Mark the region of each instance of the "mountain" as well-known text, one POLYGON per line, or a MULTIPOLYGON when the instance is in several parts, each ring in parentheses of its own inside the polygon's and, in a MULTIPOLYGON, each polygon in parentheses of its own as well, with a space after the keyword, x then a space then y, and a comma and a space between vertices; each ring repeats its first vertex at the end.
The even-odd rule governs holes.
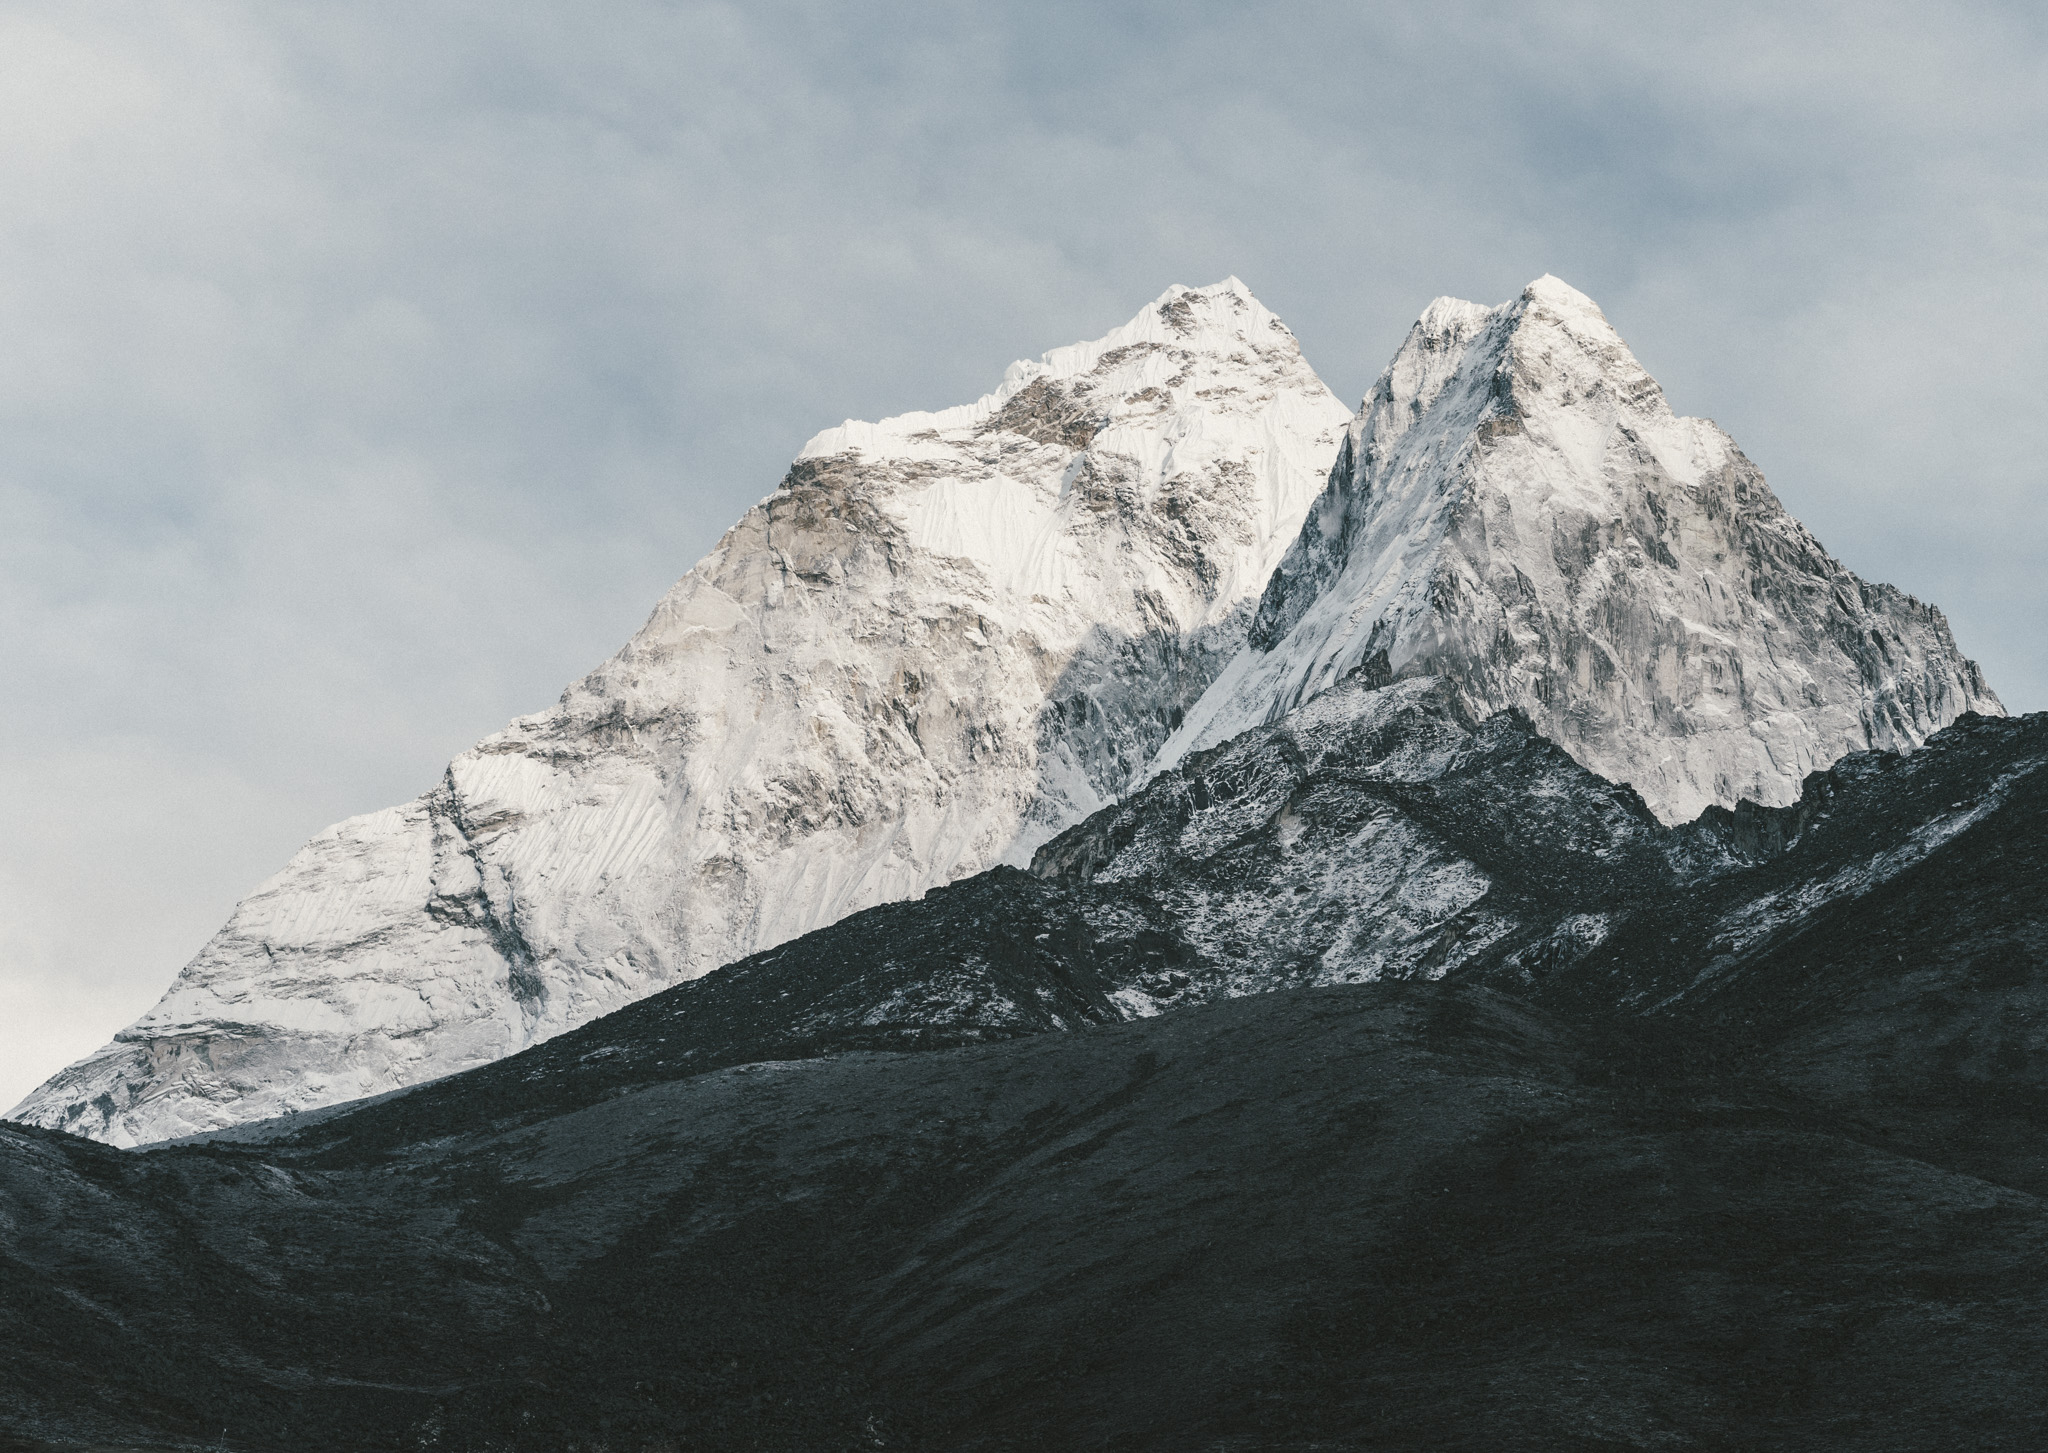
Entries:
POLYGON ((452 762, 437 787, 413 802, 331 826, 244 901, 146 1016, 14 1109, 13 1117, 131 1145, 379 1092, 495 1059, 647 994, 846 915, 1030 853, 1045 838, 1117 795, 1241 644, 1260 591, 1323 482, 1347 413, 1317 378, 1286 328, 1234 279, 1207 289, 1174 288, 1109 336, 1012 366, 999 389, 970 406, 830 429, 810 441, 781 484, 667 594, 637 636, 545 713, 521 719, 452 762))
POLYGON ((37 1127, 0 1126, 0 1435, 11 1447, 944 1449, 1421 1448, 2035 1448, 2048 1433, 2042 1006, 2048 982, 2048 717, 1965 717, 1910 754, 1861 752, 1809 777, 1793 804, 1712 809, 1676 828, 1542 738, 1518 710, 1474 716, 1448 681, 1353 679, 1281 720, 1173 770, 1041 848, 1033 872, 1002 865, 913 901, 877 906, 479 1069, 383 1098, 135 1154, 37 1127), (1327 913, 1346 880, 1412 918, 1373 937, 1382 913, 1327 913), (1256 901, 1279 905, 1225 946, 1215 930, 1256 901))
POLYGON ((1807 773, 1855 750, 1911 748, 1962 713, 2003 710, 1934 607, 1850 573, 1783 509, 1752 462, 1710 421, 1679 417, 1592 301, 1548 276, 1499 308, 1440 298, 1425 311, 1353 420, 1331 480, 1262 596, 1248 645, 1188 715, 1161 757, 1165 763, 1281 715, 1355 668, 1452 678, 1479 712, 1519 706, 1547 737, 1604 777, 1633 785, 1663 822, 1688 821, 1709 805, 1790 803, 1807 773))
POLYGON ((41 1092, 30 1124, 0 1127, 0 1448, 1039 1449, 2029 1449, 2048 1443, 2048 1028, 2048 714, 2007 719, 1933 611, 1827 558, 1712 425, 1674 418, 1590 303, 1548 278, 1502 309, 1433 304, 1340 443, 1291 341, 1237 286, 1175 292, 1117 336, 1022 368, 974 408, 829 432, 598 673, 459 761, 421 804, 337 829, 255 898, 145 1025, 41 1092), (138 1151, 117 1142, 192 1126, 201 1133, 138 1151), (1316 499, 1314 448, 1337 457, 1316 499))
MULTIPOLYGON (((1129 911, 1131 952, 1183 955, 1187 982, 1338 982, 1460 963, 1543 934, 1597 935, 1615 866, 1557 832, 1541 840, 1584 916, 1570 929, 1499 864, 1542 824, 1488 822, 1489 771, 1589 769, 1607 784, 1581 828, 1627 859, 1708 808, 1792 803, 1806 774, 1858 750, 1910 748, 1964 713, 2002 710, 1934 608, 1850 574, 1783 510, 1753 465, 1709 422, 1679 418, 1591 301, 1547 276, 1501 307, 1433 302, 1349 424, 1290 336, 1238 283, 1170 291, 1123 330, 1020 366, 975 406, 832 429, 668 596, 632 643, 544 712, 478 745, 417 802, 330 828, 250 898, 146 1017, 12 1111, 17 1119, 130 1145, 344 1101, 483 1063, 871 905, 906 899, 994 864, 1022 865, 1065 828, 1143 788, 1150 834, 1165 832, 1161 795, 1212 782, 1205 753, 1259 764, 1235 809, 1196 804, 1197 824, 1249 824, 1274 792, 1321 791, 1358 816, 1326 825, 1354 844, 1345 872, 1129 911), (1240 739, 1283 720, 1300 761, 1278 766, 1240 739), (1450 838, 1427 806, 1474 816, 1450 838)), ((1143 1012, 1151 991, 1123 986, 1122 1012, 1143 1012)))

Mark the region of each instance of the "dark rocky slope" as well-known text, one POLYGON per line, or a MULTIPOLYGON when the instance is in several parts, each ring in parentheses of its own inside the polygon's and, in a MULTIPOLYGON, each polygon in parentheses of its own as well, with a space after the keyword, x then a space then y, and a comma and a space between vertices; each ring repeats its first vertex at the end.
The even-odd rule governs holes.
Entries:
POLYGON ((1427 682, 1374 691, 1366 676, 1326 703, 1211 754, 1048 846, 1034 875, 1006 869, 864 915, 617 1013, 514 1058, 316 1124, 257 1127, 243 1140, 125 1153, 52 1132, 0 1126, 0 1425, 24 1442, 264 1448, 2031 1448, 2048 1444, 2048 1205, 2039 1009, 2048 990, 2048 718, 1963 721, 1910 757, 1863 755, 1810 780, 1800 804, 1661 828, 1629 791, 1591 777, 1509 714, 1476 723, 1427 682))

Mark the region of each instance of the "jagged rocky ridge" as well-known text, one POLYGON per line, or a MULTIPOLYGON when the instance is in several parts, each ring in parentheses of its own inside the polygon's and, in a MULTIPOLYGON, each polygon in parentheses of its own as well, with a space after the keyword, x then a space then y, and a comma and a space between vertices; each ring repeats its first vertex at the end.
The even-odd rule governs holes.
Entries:
MULTIPOLYGON (((878 902, 904 898, 993 862, 1023 863, 1050 835, 1144 780, 1180 782, 1185 761, 1293 711, 1311 738, 1356 703, 1318 700, 1335 685, 1441 678, 1442 686, 1364 708, 1399 718, 1366 766, 1386 790, 1443 766, 1422 744, 1548 737, 1569 760, 1634 789, 1602 821, 1629 853, 1643 823, 1688 820, 1710 803, 1789 802, 1806 772, 1863 747, 1909 747, 1964 711, 2000 708, 1933 608, 1849 574, 1782 510, 1756 470, 1711 423, 1677 417, 1590 300, 1547 277, 1501 308, 1434 302, 1353 421, 1313 510, 1313 478, 1339 413, 1279 325, 1236 284, 1171 292, 1122 331, 1013 370, 1002 390, 970 408, 827 431, 616 657, 562 699, 457 760, 435 794, 326 832, 243 906, 150 1015, 13 1113, 126 1144, 333 1102, 491 1059, 671 983, 878 902), (1515 726, 1473 723, 1506 707, 1515 726)), ((1490 866, 1445 850, 1395 806, 1358 809, 1357 871, 1328 882, 1284 884, 1284 906, 1243 895, 1158 929, 1210 963, 1268 930, 1303 945, 1294 980, 1316 982, 1460 963, 1531 931, 1490 866)), ((1566 937, 1600 934, 1607 910, 1590 906, 1566 937)), ((1609 865, 1571 858, 1591 885, 1609 865)), ((1355 793, 1324 772, 1314 790, 1355 793)))
POLYGON ((245 1449, 431 1446, 993 1449, 1051 1447, 1858 1448, 2035 1447, 2048 1432, 2044 1034, 2048 1034, 2048 717, 1963 719, 1912 754, 1860 753, 1809 779, 1793 805, 1716 810, 1674 829, 1505 712, 1477 718, 1444 681, 1354 679, 1289 719, 1194 761, 1045 846, 1032 873, 1002 866, 908 903, 880 906, 480 1069, 318 1122, 243 1126, 221 1142, 128 1154, 50 1131, 0 1126, 0 1430, 29 1447, 223 1439, 245 1449), (1228 945, 1214 931, 1248 903, 1307 901, 1228 945))
POLYGON ((1893 588, 1860 580, 1781 507, 1756 468, 1711 421, 1679 417, 1591 300, 1550 276, 1499 308, 1440 298, 1426 310, 1352 422, 1330 482, 1264 593, 1247 647, 1189 715, 1161 758, 1164 763, 1285 713, 1351 670, 1382 657, 1393 676, 1445 674, 1483 711, 1519 706, 1543 733, 1601 775, 1633 785, 1664 822, 1688 821, 1710 804, 1791 802, 1805 774, 1859 749, 1909 749, 1962 713, 2002 711, 1974 663, 1961 656, 1939 611, 1893 588))
POLYGON ((810 441, 783 482, 670 591, 635 638, 546 712, 520 720, 451 763, 440 785, 414 802, 330 827, 244 902, 148 1015, 16 1107, 13 1116, 130 1145, 373 1093, 493 1060, 641 996, 879 902, 901 899, 1000 861, 1014 861, 1124 788, 1243 639, 1253 604, 1327 473, 1346 412, 1306 365, 1289 331, 1234 279, 1207 289, 1175 288, 1108 337, 1013 366, 999 389, 971 406, 831 429, 810 441))

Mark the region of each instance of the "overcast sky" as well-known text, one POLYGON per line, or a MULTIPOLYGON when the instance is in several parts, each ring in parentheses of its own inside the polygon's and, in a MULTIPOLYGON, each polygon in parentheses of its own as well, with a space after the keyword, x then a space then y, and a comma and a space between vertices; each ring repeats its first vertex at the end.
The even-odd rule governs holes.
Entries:
POLYGON ((2048 11, 2037 5, 1157 4, 769 5, 450 3, 99 5, 0 2, 0 979, 0 1108, 143 1012, 242 895, 323 824, 427 789, 447 758, 602 660, 820 427, 975 399, 1012 359, 1107 331, 1169 285, 1239 276, 1293 327, 1327 382, 1354 403, 1433 295, 1502 301, 1548 270, 1593 295, 1680 409, 1728 427, 1791 508, 1852 568, 1938 602, 2013 710, 2048 708, 2048 423, 2048 11))

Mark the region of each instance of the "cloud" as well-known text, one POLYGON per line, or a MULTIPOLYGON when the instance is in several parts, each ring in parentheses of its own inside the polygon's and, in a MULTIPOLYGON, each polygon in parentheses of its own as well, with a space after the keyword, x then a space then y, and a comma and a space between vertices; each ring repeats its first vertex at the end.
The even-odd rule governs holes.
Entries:
POLYGON ((1359 395, 1432 295, 1499 301, 1547 270, 1595 295, 1680 407, 1728 426, 1790 504, 1851 566, 1939 602, 2013 707, 2048 707, 2040 386, 2048 365, 2048 189, 2038 165, 2048 36, 2034 7, 1484 5, 619 5, 598 12, 505 0, 495 4, 12 5, 0 23, 0 666, 11 686, 0 774, 16 829, 0 847, 0 974, 11 1007, 1 1101, 143 1008, 239 895, 319 825, 424 790, 448 756, 596 663, 821 426, 972 399, 1014 358, 1106 330, 1169 284, 1241 275, 1290 323, 1338 392, 1359 395))

